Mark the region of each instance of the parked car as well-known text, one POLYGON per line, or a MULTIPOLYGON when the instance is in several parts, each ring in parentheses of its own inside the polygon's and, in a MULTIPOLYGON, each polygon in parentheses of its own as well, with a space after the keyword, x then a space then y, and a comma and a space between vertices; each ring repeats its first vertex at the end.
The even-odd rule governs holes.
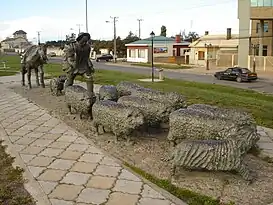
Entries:
POLYGON ((217 72, 213 75, 219 80, 235 80, 240 83, 241 82, 248 82, 253 81, 258 79, 257 73, 253 72, 246 68, 238 67, 232 67, 234 68, 229 68, 223 71, 217 72))
POLYGON ((55 52, 51 52, 47 54, 49 55, 47 56, 52 57, 56 57, 57 56, 55 52))
POLYGON ((102 61, 106 61, 107 62, 111 60, 113 60, 113 56, 110 54, 105 54, 101 56, 96 58, 96 62, 102 61))

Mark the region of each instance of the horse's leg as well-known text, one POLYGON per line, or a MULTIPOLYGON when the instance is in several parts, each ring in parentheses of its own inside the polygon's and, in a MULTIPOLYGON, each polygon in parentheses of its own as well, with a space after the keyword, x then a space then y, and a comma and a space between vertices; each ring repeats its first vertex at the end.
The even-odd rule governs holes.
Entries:
POLYGON ((25 86, 25 65, 21 65, 21 70, 22 80, 21 84, 22 82, 22 86, 25 86))
POLYGON ((44 72, 43 65, 42 65, 40 66, 39 66, 40 80, 40 82, 42 87, 45 88, 44 77, 44 72))
POLYGON ((31 66, 27 66, 27 74, 28 84, 28 88, 31 89, 32 88, 31 81, 31 66))
POLYGON ((35 71, 36 83, 39 88, 40 85, 38 73, 38 67, 35 67, 34 70, 35 71))

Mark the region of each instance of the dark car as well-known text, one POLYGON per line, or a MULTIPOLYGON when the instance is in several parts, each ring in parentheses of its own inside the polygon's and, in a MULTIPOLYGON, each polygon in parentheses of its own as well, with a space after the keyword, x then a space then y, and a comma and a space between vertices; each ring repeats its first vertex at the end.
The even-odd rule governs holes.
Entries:
POLYGON ((101 56, 96 58, 96 60, 97 62, 102 61, 106 61, 107 62, 111 60, 113 60, 113 56, 110 54, 105 54, 101 56))
POLYGON ((51 52, 47 54, 49 55, 47 56, 52 57, 56 57, 57 56, 55 52, 51 52))
POLYGON ((219 80, 235 80, 238 82, 248 82, 252 81, 257 80, 258 76, 257 77, 257 73, 253 72, 246 68, 236 67, 232 67, 234 68, 229 68, 224 71, 217 72, 213 75, 219 80))

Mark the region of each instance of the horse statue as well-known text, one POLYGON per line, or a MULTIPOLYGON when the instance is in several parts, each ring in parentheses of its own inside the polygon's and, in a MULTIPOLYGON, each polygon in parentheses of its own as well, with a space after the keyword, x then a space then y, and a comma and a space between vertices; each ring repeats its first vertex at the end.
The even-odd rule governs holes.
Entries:
POLYGON ((21 66, 22 82, 22 86, 25 86, 25 74, 27 74, 28 86, 29 90, 30 89, 32 88, 31 81, 31 71, 34 70, 36 78, 36 82, 37 86, 41 86, 45 88, 44 78, 44 74, 43 65, 47 63, 48 58, 47 57, 47 47, 44 43, 39 45, 33 45, 27 48, 23 54, 21 54, 21 66), (38 72, 40 75, 40 81, 39 83, 39 79, 38 72))

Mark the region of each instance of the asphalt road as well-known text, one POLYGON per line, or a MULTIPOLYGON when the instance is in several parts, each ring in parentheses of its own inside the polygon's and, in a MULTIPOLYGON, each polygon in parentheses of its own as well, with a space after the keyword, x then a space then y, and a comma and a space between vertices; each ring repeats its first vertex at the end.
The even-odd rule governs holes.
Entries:
MULTIPOLYGON (((206 75, 187 73, 183 73, 169 70, 165 70, 164 72, 164 76, 171 79, 175 79, 189 81, 206 83, 223 85, 240 88, 249 89, 257 91, 262 92, 273 94, 273 81, 268 80, 264 79, 260 79, 256 81, 252 82, 239 83, 231 81, 227 81, 219 80, 215 79, 213 75, 206 75)), ((95 69, 111 70, 125 72, 140 74, 146 75, 150 75, 151 73, 151 69, 143 67, 133 66, 127 66, 121 65, 123 66, 109 64, 102 62, 93 62, 95 69)), ((57 57, 58 58, 50 58, 49 62, 60 63, 62 62, 62 59, 57 57)))

